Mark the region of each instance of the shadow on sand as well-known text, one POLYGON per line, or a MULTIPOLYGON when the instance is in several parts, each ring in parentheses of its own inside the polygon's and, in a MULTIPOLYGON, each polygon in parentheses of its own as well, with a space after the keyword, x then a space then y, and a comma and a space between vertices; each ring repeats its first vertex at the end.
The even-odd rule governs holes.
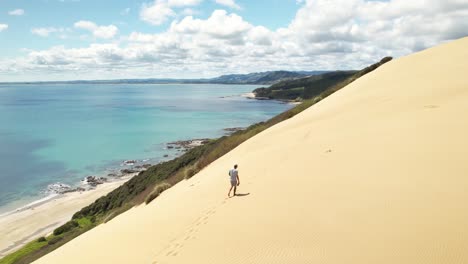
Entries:
POLYGON ((243 196, 247 196, 251 194, 249 193, 238 193, 234 196, 242 197, 243 196))

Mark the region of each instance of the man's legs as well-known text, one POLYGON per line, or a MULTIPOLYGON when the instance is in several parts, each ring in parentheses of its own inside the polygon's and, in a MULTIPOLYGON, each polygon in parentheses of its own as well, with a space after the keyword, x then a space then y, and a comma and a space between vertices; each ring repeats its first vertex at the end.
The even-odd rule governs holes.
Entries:
POLYGON ((234 185, 234 189, 233 196, 236 196, 236 185, 234 185))
POLYGON ((231 184, 231 186, 228 193, 228 197, 230 197, 231 189, 232 191, 233 186, 231 184))

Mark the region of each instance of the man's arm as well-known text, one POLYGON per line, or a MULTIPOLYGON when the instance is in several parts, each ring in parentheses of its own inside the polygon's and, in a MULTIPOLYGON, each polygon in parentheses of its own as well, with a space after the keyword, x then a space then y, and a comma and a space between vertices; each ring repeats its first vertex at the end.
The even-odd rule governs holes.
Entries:
POLYGON ((238 173, 237 175, 237 183, 238 187, 240 185, 240 181, 238 173))

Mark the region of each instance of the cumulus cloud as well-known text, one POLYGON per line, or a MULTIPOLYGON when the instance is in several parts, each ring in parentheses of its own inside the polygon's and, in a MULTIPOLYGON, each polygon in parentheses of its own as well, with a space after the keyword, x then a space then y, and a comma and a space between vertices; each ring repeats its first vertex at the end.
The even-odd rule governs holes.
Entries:
POLYGON ((9 15, 16 16, 21 16, 25 14, 25 11, 22 9, 14 9, 16 10, 12 10, 8 12, 9 15))
POLYGON ((207 35, 215 39, 224 39, 243 38, 245 33, 253 26, 245 21, 239 16, 235 14, 229 14, 224 10, 215 10, 207 20, 195 19, 191 16, 186 17, 181 21, 172 23, 169 30, 173 32, 192 34, 194 33, 207 35))
MULTIPOLYGON (((204 0, 156 0, 151 3, 143 3, 140 13, 140 18, 144 21, 149 23, 153 25, 160 25, 164 23, 171 17, 176 16, 176 12, 172 8, 181 8, 189 6, 195 6, 201 3, 204 0)), ((195 13, 193 9, 185 8, 181 13, 186 15, 195 13)))
POLYGON ((140 18, 144 21, 154 25, 160 25, 167 21, 169 17, 171 17, 175 16, 175 12, 171 9, 168 3, 164 1, 155 1, 154 3, 150 4, 144 3, 140 12, 140 18))
POLYGON ((241 7, 234 1, 236 0, 215 0, 215 2, 221 5, 222 5, 235 9, 241 9, 241 7))
POLYGON ((8 29, 8 24, 1 24, 0 22, 0 32, 4 31, 4 30, 8 29))
MULTIPOLYGON (((19 75, 25 72, 56 73, 61 77, 79 73, 87 78, 150 77, 209 77, 221 74, 283 69, 292 70, 315 70, 358 69, 375 62, 385 56, 399 57, 440 43, 468 35, 468 2, 459 0, 425 0, 405 1, 401 0, 381 1, 349 0, 316 0, 303 2, 294 17, 287 26, 273 30, 263 26, 250 23, 237 14, 216 9, 206 20, 189 16, 172 21, 165 31, 159 33, 133 32, 117 43, 101 44, 93 44, 87 47, 71 49, 60 46, 44 50, 30 51, 26 57, 0 63, 0 76, 15 73, 19 75)), ((182 1, 172 2, 159 0, 149 6, 161 4, 169 8, 183 8, 190 3, 194 5, 200 1, 182 1)), ((94 32, 98 26, 88 21, 81 21, 76 27, 94 32)))
POLYGON ((94 37, 99 38, 106 39, 110 39, 114 37, 118 32, 118 28, 115 25, 101 26, 96 25, 94 22, 81 20, 75 23, 74 22, 74 27, 78 29, 88 30, 92 33, 94 37))

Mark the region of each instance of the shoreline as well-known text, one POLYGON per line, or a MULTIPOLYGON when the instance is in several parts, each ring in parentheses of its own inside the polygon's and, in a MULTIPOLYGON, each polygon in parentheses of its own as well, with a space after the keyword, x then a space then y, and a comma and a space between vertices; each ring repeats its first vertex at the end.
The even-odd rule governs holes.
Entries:
MULTIPOLYGON (((148 168, 143 166, 149 164, 152 166, 170 159, 176 158, 184 153, 191 148, 207 142, 208 138, 194 138, 187 140, 181 140, 165 143, 164 149, 170 151, 165 155, 158 158, 151 158, 143 160, 127 160, 122 162, 119 167, 106 170, 102 173, 94 174, 97 181, 102 176, 108 179, 99 185, 92 185, 88 182, 83 185, 83 181, 86 181, 87 176, 81 181, 62 189, 61 183, 53 183, 48 186, 56 184, 60 186, 45 197, 40 197, 36 200, 26 204, 0 212, 0 258, 2 258, 18 249, 37 238, 51 234, 54 229, 62 225, 71 219, 72 215, 84 207, 92 203, 97 199, 108 194, 142 171, 148 168)), ((224 135, 228 135, 244 129, 246 127, 227 127, 223 129, 224 135)))
MULTIPOLYGON (((191 148, 207 143, 210 139, 206 138, 200 139, 195 138, 187 140, 181 140, 165 143, 165 149, 170 150, 175 150, 176 156, 166 154, 157 163, 148 163, 152 159, 138 160, 129 160, 123 161, 119 168, 120 175, 114 174, 103 174, 108 180, 94 186, 88 182, 83 182, 89 177, 94 177, 98 181, 100 176, 89 176, 84 178, 81 182, 81 187, 69 186, 64 190, 61 189, 54 193, 48 195, 25 205, 2 213, 0 213, 0 241, 0 258, 2 258, 18 249, 37 238, 42 236, 46 236, 52 233, 54 229, 70 220, 73 214, 96 200, 114 190, 141 172, 147 169, 147 165, 153 166, 168 159, 176 158, 191 148)), ((227 135, 246 128, 235 127, 222 129, 227 135)))
POLYGON ((50 234, 54 229, 70 220, 73 214, 82 208, 88 205, 100 197, 112 191, 136 175, 138 173, 134 173, 122 177, 117 180, 101 184, 94 189, 78 192, 72 192, 50 196, 44 198, 15 210, 0 215, 0 233, 3 233, 0 237, 0 259, 36 238, 50 234))
POLYGON ((59 182, 54 182, 49 184, 44 188, 38 192, 36 199, 14 207, 9 208, 5 206, 8 209, 0 211, 0 219, 9 215, 17 213, 37 207, 51 200, 60 198, 67 194, 74 193, 81 193, 95 190, 99 186, 106 184, 122 181, 131 175, 135 175, 142 171, 146 170, 147 167, 155 165, 160 162, 164 162, 169 156, 168 154, 167 157, 151 158, 140 160, 128 160, 122 161, 118 167, 108 168, 99 173, 87 176, 85 176, 80 180, 71 185, 59 182), (87 180, 91 176, 91 181, 87 180))

